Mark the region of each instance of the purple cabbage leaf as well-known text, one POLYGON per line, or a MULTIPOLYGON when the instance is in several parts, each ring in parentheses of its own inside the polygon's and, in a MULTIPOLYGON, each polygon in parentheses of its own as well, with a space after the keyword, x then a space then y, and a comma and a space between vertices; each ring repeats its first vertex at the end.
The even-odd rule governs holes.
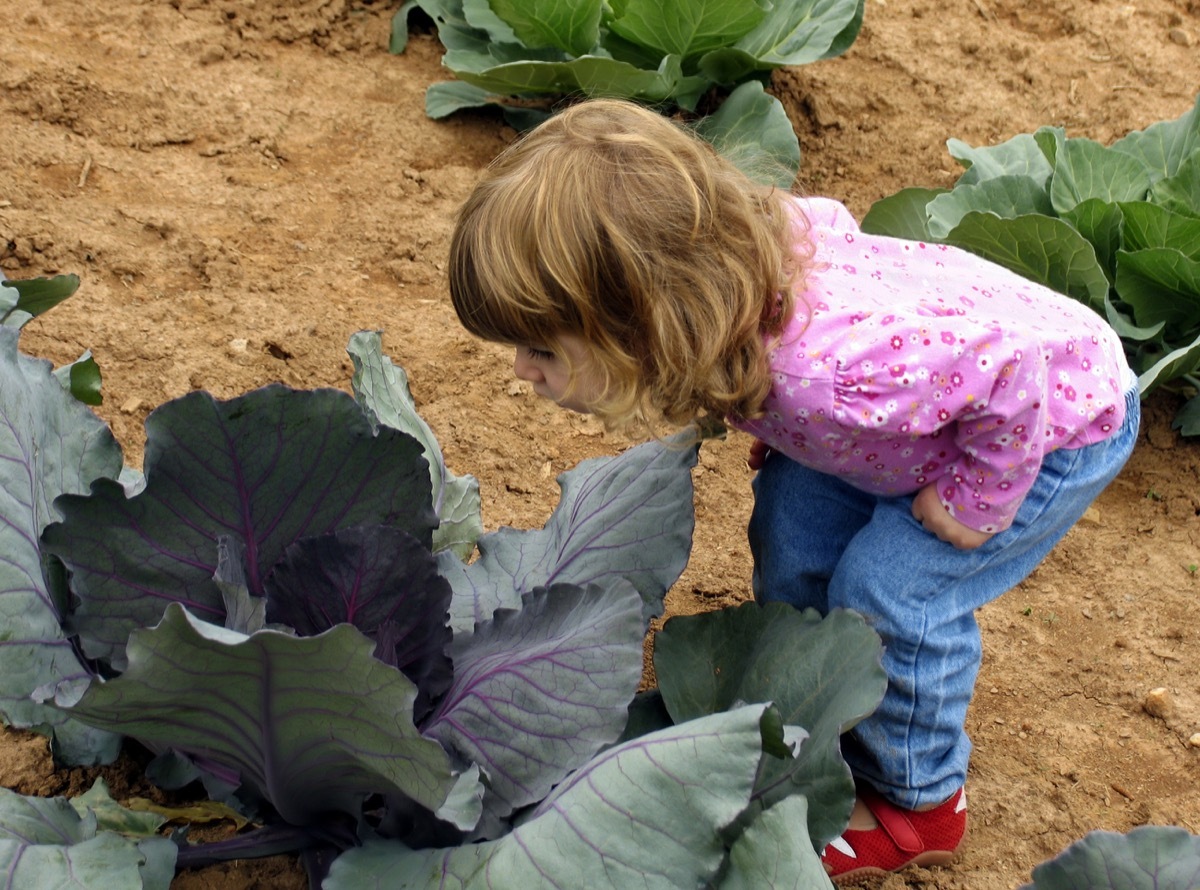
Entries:
POLYGON ((437 573, 437 561, 428 548, 405 530, 383 526, 362 526, 296 542, 290 546, 266 581, 266 621, 291 627, 301 636, 312 636, 340 624, 351 624, 376 642, 375 657, 400 670, 419 687, 417 713, 423 713, 427 703, 447 689, 453 672, 448 651, 452 636, 447 621, 451 592, 448 582, 437 573))
POLYGON ((204 392, 194 392, 160 407, 147 418, 143 489, 131 498, 120 484, 101 478, 88 496, 64 495, 54 504, 64 517, 43 532, 43 548, 63 561, 72 574, 72 590, 81 601, 71 620, 87 655, 123 669, 125 642, 133 630, 157 623, 167 603, 180 602, 201 620, 222 624, 226 613, 215 575, 221 537, 236 539, 245 557, 246 584, 251 595, 263 596, 266 577, 292 543, 349 526, 376 524, 403 528, 428 546, 436 519, 431 510, 428 472, 418 444, 406 434, 386 428, 376 431, 350 395, 334 390, 298 391, 274 384, 223 403, 204 392))
POLYGON ((118 811, 136 819, 137 815, 118 806, 107 795, 94 789, 85 796, 91 806, 79 806, 80 799, 25 797, 0 787, 0 889, 13 890, 24 888, 60 888, 64 890, 92 890, 99 887, 127 890, 168 890, 176 866, 176 845, 167 838, 153 836, 153 830, 130 831, 131 819, 120 819, 117 827, 110 827, 118 811))
POLYGON ((251 634, 266 627, 266 597, 251 595, 246 578, 244 551, 240 542, 230 536, 222 535, 217 541, 218 553, 217 564, 214 574, 214 581, 220 591, 225 612, 224 627, 245 634, 251 634))
POLYGON ((1107 831, 1093 831, 1054 858, 1035 867, 1032 872, 1033 882, 1023 886, 1021 890, 1194 890, 1200 886, 1200 838, 1179 827, 1163 826, 1141 826, 1123 834, 1107 831))
POLYGON ((376 424, 400 430, 414 437, 421 445, 429 465, 434 510, 440 522, 433 534, 433 551, 449 550, 465 561, 473 554, 476 541, 482 532, 481 502, 478 482, 472 475, 456 476, 447 468, 436 436, 417 411, 405 371, 381 353, 381 334, 376 331, 361 331, 351 337, 347 348, 356 369, 351 382, 355 398, 376 424))
POLYGON ((439 554, 440 569, 452 584, 451 624, 455 631, 468 630, 500 608, 519 608, 521 593, 560 583, 603 586, 619 578, 632 583, 643 599, 643 622, 662 614, 664 594, 683 571, 689 556, 694 523, 690 469, 697 460, 699 445, 652 441, 638 445, 615 458, 591 458, 560 476, 561 501, 543 529, 523 531, 507 528, 482 535, 477 541, 480 557, 467 566, 448 553, 439 554))
POLYGON ((401 793, 431 810, 442 806, 454 783, 447 755, 437 742, 423 738, 411 721, 417 688, 398 671, 371 656, 376 644, 349 625, 342 624, 314 637, 297 637, 268 629, 248 636, 197 620, 178 603, 172 603, 156 627, 136 630, 128 639, 128 669, 114 680, 93 683, 67 711, 92 725, 128 735, 156 748, 168 748, 210 761, 237 774, 273 806, 283 820, 293 825, 310 825, 329 813, 360 814, 364 796, 378 792, 401 793))
POLYGON ((61 625, 66 609, 65 595, 50 580, 60 567, 45 562, 38 540, 45 527, 60 518, 53 504, 60 495, 85 493, 94 480, 117 477, 121 471, 122 451, 106 426, 84 405, 73 398, 53 375, 49 363, 22 355, 17 350, 18 333, 15 327, 0 326, 0 715, 7 724, 53 734, 56 755, 73 764, 88 764, 112 761, 117 755, 120 739, 67 719, 65 715, 30 698, 39 687, 70 681, 85 681, 91 674, 61 625))
POLYGON ((423 728, 426 735, 437 739, 461 758, 478 765, 486 776, 490 793, 484 804, 500 818, 543 799, 559 782, 620 736, 642 673, 641 598, 628 582, 610 582, 607 587, 562 585, 536 589, 524 597, 521 610, 499 610, 492 621, 479 624, 473 634, 457 634, 451 651, 455 674, 454 681, 423 728))
POLYGON ((882 645, 878 636, 855 611, 835 610, 823 618, 812 610, 801 611, 780 602, 761 604, 752 603, 696 615, 671 617, 655 639, 654 666, 663 705, 676 724, 730 708, 740 702, 772 702, 779 711, 790 738, 806 736, 794 757, 768 759, 755 787, 755 803, 767 808, 792 795, 802 794, 808 799, 809 831, 818 850, 843 831, 854 800, 854 785, 840 748, 840 736, 877 707, 886 689, 886 676, 881 665, 882 645))
POLYGON ((564 781, 507 836, 486 842, 444 849, 413 850, 394 842, 375 841, 341 855, 333 864, 323 890, 380 890, 398 887, 439 887, 443 890, 528 887, 551 888, 643 888, 659 890, 706 886, 718 873, 726 856, 724 832, 748 807, 762 754, 762 705, 748 705, 665 729, 601 752, 564 781))

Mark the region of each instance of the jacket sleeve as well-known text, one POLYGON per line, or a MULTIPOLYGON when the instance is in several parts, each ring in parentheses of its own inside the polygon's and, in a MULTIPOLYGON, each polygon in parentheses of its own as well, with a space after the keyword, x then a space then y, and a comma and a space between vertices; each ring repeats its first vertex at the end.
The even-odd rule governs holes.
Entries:
POLYGON ((924 452, 916 463, 922 472, 913 478, 919 488, 935 482, 942 503, 960 523, 979 531, 993 533, 1008 527, 1035 478, 1056 431, 1048 426, 1046 364, 1039 347, 1015 343, 999 331, 963 324, 954 336, 918 337, 919 350, 893 350, 893 342, 912 343, 911 330, 921 331, 920 318, 907 322, 895 318, 893 336, 851 337, 863 347, 842 349, 834 389, 834 418, 843 426, 918 438, 924 452))
POLYGON ((840 231, 856 233, 861 230, 858 223, 844 205, 833 199, 820 197, 797 198, 801 210, 811 226, 816 227, 826 227, 840 231))

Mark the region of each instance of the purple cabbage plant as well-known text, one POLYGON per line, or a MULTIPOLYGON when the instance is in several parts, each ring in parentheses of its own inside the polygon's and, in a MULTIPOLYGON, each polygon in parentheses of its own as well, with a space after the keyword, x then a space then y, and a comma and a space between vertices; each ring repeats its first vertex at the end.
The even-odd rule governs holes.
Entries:
POLYGON ((884 686, 878 638, 856 614, 828 615, 752 605, 668 621, 655 640, 656 689, 640 693, 645 633, 689 556, 693 523, 691 474, 699 442, 648 442, 614 457, 586 460, 560 477, 561 501, 542 529, 481 532, 476 480, 449 473, 432 433, 417 415, 403 371, 383 356, 375 332, 352 337, 353 393, 268 386, 224 402, 198 391, 161 406, 147 418, 143 475, 127 469, 110 431, 71 391, 69 376, 18 352, 16 330, 0 329, 0 712, 7 724, 43 730, 63 763, 109 762, 127 737, 155 754, 149 775, 164 788, 194 785, 245 811, 259 827, 219 843, 159 843, 106 829, 90 805, 69 819, 60 806, 0 798, 0 865, 21 863, 23 880, 52 884, 86 868, 138 875, 144 887, 166 887, 175 868, 281 852, 301 852, 321 887, 703 886, 760 887, 767 873, 805 887, 828 886, 816 852, 845 825, 854 791, 837 738, 878 704, 884 686))

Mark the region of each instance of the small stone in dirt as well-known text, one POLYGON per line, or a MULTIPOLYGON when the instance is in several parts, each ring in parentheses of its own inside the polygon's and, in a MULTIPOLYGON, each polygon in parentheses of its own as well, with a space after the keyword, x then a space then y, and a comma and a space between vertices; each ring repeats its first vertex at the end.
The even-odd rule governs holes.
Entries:
POLYGON ((199 61, 201 65, 212 65, 225 59, 227 55, 225 48, 220 45, 209 45, 200 50, 199 61))
POLYGON ((1188 47, 1192 46, 1194 40, 1191 34, 1183 28, 1172 28, 1168 33, 1169 39, 1176 44, 1181 46, 1188 47))
POLYGON ((123 414, 134 414, 142 405, 142 400, 136 397, 132 397, 121 404, 120 409, 123 414))
POLYGON ((1200 732, 1197 732, 1190 737, 1188 743, 1191 747, 1200 748, 1200 732))
POLYGON ((1143 708, 1148 715, 1161 719, 1167 719, 1173 711, 1173 702, 1169 692, 1165 687, 1157 687, 1148 692, 1143 703, 1143 708))

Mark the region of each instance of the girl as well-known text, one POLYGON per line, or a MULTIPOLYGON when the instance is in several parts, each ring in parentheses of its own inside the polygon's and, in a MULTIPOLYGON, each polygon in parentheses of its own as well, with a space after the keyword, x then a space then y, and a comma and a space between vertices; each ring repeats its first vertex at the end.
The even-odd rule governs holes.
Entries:
POLYGON ((860 793, 848 828, 822 855, 827 870, 837 881, 951 860, 967 829, 964 787, 970 747, 963 726, 982 652, 974 611, 1023 580, 1114 477, 1133 449, 1139 422, 1138 391, 1115 332, 1089 308, 956 248, 864 235, 841 204, 758 187, 687 129, 632 103, 594 99, 560 112, 497 158, 463 207, 450 244, 450 289, 456 312, 467 329, 486 339, 516 346, 515 373, 542 396, 615 425, 717 417, 753 435, 754 507, 749 529, 755 597, 819 609, 854 608, 883 636, 889 688, 879 709, 843 740, 860 793))

